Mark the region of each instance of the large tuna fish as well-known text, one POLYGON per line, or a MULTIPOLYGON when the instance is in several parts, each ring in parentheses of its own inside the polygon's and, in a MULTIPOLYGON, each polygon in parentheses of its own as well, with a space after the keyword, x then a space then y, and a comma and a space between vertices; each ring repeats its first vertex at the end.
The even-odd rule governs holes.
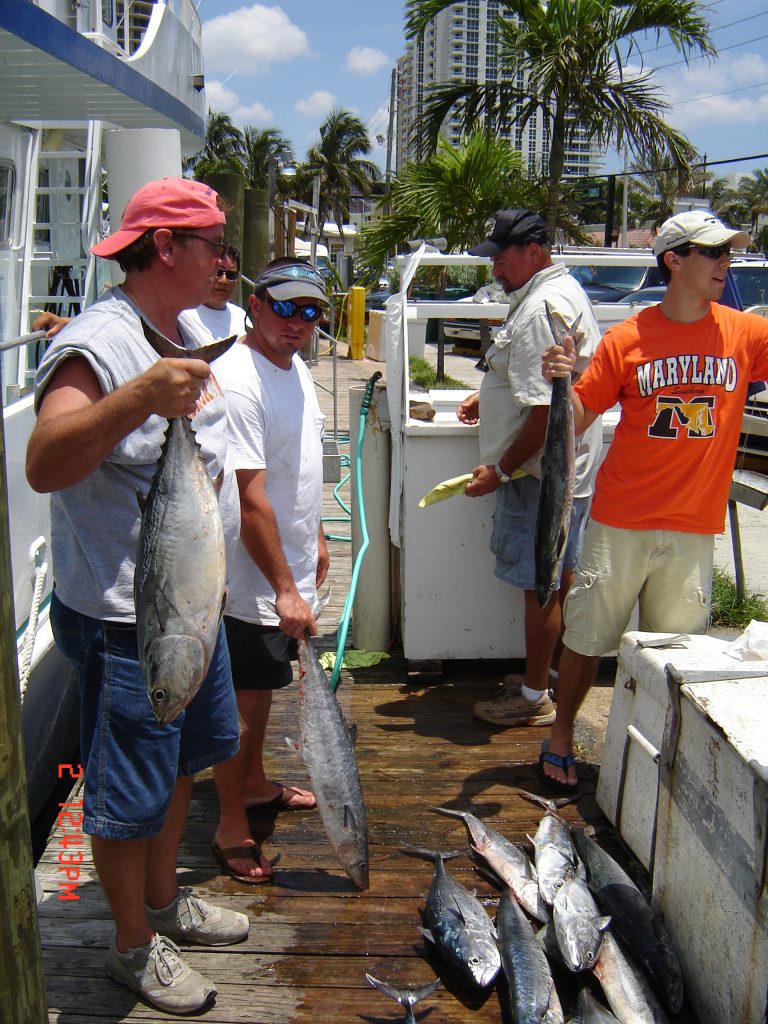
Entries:
MULTIPOLYGON (((552 382, 552 393, 545 442, 541 462, 541 476, 535 535, 535 570, 536 592, 541 608, 547 604, 555 591, 568 538, 573 500, 575 453, 575 440, 570 377, 556 377, 552 382)), ((573 335, 581 319, 581 313, 569 327, 545 300, 547 316, 555 343, 561 346, 566 335, 573 335)))
POLYGON ((500 970, 501 962, 494 926, 480 901, 445 870, 444 857, 460 855, 459 853, 443 854, 422 848, 403 845, 400 850, 434 861, 435 869, 423 914, 425 926, 421 932, 465 984, 483 988, 493 981, 500 970))
POLYGON ((586 867, 589 886, 602 910, 612 916, 612 929, 645 968, 660 999, 672 1014, 680 1013, 683 1002, 683 979, 681 966, 662 921, 636 886, 616 861, 581 829, 573 828, 572 833, 575 846, 586 867))
POLYGON ((363 891, 369 885, 368 838, 364 801, 356 761, 353 741, 334 692, 308 637, 298 640, 299 679, 298 684, 300 730, 299 751, 307 768, 323 825, 330 843, 349 878, 363 891))
MULTIPOLYGON (((138 544, 134 588, 139 656, 153 713, 161 726, 172 722, 195 696, 208 670, 218 636, 225 596, 226 573, 224 535, 217 494, 188 416, 170 419, 157 468, 145 501, 140 502, 143 512, 138 544)), ((203 348, 186 350, 165 339, 143 323, 145 337, 161 357, 196 358, 210 362, 225 352, 236 339, 232 337, 203 348)))
POLYGON ((507 1008, 509 1017, 515 1024, 563 1024, 564 1018, 547 959, 534 935, 530 924, 510 889, 505 889, 502 893, 497 913, 496 924, 503 968, 507 984, 499 989, 500 1000, 508 996, 507 1008))

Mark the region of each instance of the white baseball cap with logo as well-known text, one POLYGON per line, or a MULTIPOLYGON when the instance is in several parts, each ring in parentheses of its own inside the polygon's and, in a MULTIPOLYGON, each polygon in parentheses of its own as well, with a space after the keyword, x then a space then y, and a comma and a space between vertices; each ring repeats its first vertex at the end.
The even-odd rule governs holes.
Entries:
POLYGON ((736 248, 746 249, 751 243, 751 236, 746 232, 728 227, 709 210, 694 210, 681 213, 666 220, 660 228, 654 242, 653 251, 656 256, 687 243, 692 243, 704 246, 717 246, 730 243, 736 248))

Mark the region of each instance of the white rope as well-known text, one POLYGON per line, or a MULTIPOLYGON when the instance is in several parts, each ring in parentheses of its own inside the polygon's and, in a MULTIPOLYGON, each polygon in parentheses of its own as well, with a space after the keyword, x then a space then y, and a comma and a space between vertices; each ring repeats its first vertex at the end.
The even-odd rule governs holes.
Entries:
POLYGON ((31 669, 32 657, 37 630, 40 606, 42 602, 48 569, 48 562, 44 561, 36 568, 33 593, 28 621, 24 636, 21 663, 19 670, 20 690, 21 698, 23 701, 31 669))

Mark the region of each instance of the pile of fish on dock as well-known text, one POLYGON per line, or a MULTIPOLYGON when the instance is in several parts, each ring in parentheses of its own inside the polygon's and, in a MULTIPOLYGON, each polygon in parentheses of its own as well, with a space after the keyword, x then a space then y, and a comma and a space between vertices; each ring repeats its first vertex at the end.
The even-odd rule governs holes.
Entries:
MULTIPOLYGON (((664 1024, 683 1007, 683 987, 681 967, 663 925, 643 895, 617 862, 579 827, 567 824, 557 809, 569 800, 549 801, 520 790, 521 795, 547 808, 533 839, 534 864, 520 847, 467 811, 436 807, 431 810, 464 820, 472 852, 503 888, 494 925, 480 900, 449 875, 443 861, 462 852, 438 853, 414 847, 401 847, 402 851, 433 859, 436 867, 424 910, 424 934, 454 976, 464 984, 483 989, 499 977, 498 996, 508 1018, 516 1024, 563 1024, 565 1018, 554 977, 567 971, 579 976, 579 992, 568 1020, 575 1024, 664 1024), (588 979, 596 979, 607 1007, 594 994, 598 989, 588 979)), ((416 990, 398 989, 385 981, 367 976, 370 983, 406 1007, 406 1020, 413 1020, 413 1004, 433 992, 435 985, 416 990)))

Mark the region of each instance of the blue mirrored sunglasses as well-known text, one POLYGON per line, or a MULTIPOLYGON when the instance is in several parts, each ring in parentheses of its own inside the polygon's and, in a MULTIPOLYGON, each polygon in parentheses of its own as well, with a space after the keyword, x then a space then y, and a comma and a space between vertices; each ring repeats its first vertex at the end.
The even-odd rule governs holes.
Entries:
POLYGON ((275 315, 283 319, 290 319, 298 314, 304 322, 316 322, 320 317, 322 313, 322 307, 317 304, 309 304, 300 306, 295 302, 291 300, 278 300, 274 299, 270 296, 266 296, 267 301, 275 315))

